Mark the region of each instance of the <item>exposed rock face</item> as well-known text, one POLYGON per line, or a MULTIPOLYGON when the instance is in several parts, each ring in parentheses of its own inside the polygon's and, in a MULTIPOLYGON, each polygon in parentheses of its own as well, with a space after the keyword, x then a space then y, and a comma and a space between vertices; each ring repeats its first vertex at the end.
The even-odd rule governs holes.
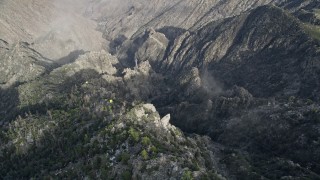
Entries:
POLYGON ((119 63, 117 59, 115 57, 108 53, 102 50, 103 51, 97 52, 90 52, 80 56, 73 63, 67 64, 53 71, 52 74, 56 74, 60 76, 61 76, 61 78, 68 76, 70 77, 82 70, 87 69, 93 70, 100 74, 104 74, 113 75, 117 73, 117 69, 114 66, 119 63))
POLYGON ((158 62, 159 58, 160 60, 164 58, 167 47, 169 42, 167 38, 166 38, 164 34, 159 33, 152 29, 149 29, 144 36, 145 40, 141 46, 140 46, 135 54, 135 58, 137 61, 137 63, 147 61, 152 65, 154 65, 158 62))
POLYGON ((170 114, 168 114, 165 116, 160 120, 162 125, 165 127, 171 126, 170 125, 169 123, 170 119, 170 114))

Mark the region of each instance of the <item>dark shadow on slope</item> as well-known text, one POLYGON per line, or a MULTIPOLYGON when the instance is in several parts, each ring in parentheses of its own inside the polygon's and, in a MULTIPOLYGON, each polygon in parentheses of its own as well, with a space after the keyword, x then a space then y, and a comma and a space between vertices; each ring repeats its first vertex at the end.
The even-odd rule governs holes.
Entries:
POLYGON ((164 100, 172 100, 177 97, 177 101, 157 109, 164 115, 170 113, 172 118, 170 122, 184 131, 188 133, 195 133, 203 135, 209 135, 214 141, 222 144, 226 147, 248 155, 247 160, 256 171, 271 179, 278 179, 283 176, 290 175, 299 177, 301 173, 312 179, 320 177, 320 167, 319 144, 310 142, 318 142, 319 131, 315 130, 319 127, 320 117, 320 110, 319 105, 315 104, 310 107, 310 100, 304 100, 298 99, 294 102, 289 103, 286 101, 280 103, 270 99, 256 99, 239 87, 222 94, 223 95, 198 102, 189 101, 188 98, 182 101, 179 96, 183 91, 164 98, 164 100), (291 161, 300 165, 297 167, 293 166, 287 163, 291 161), (272 176, 266 169, 272 167, 272 176))
MULTIPOLYGON (((156 66, 159 67, 163 66, 164 60, 168 58, 169 57, 172 50, 174 46, 174 42, 176 38, 180 36, 186 32, 188 31, 182 28, 179 28, 171 26, 166 26, 162 28, 157 30, 157 32, 164 34, 169 41, 168 45, 164 54, 163 59, 159 59, 157 62, 156 66)), ((160 72, 164 70, 162 70, 157 68, 155 70, 156 72, 160 72)))
POLYGON ((319 71, 314 65, 319 55, 317 51, 319 43, 305 34, 298 21, 294 18, 288 15, 281 9, 270 6, 262 6, 251 12, 244 23, 226 54, 220 62, 212 63, 210 69, 214 76, 224 81, 229 88, 235 85, 242 86, 249 90, 254 96, 265 98, 275 96, 283 97, 298 96, 315 100, 320 98, 314 91, 319 91, 318 85, 320 80, 316 80, 318 76, 315 72, 319 71), (265 26, 270 26, 270 28, 275 28, 274 30, 263 28, 265 26))
MULTIPOLYGON (((95 78, 99 78, 101 75, 95 71, 91 69, 86 69, 88 70, 83 70, 77 73, 71 77, 66 77, 62 83, 56 86, 55 82, 51 82, 49 75, 45 75, 33 81, 36 81, 44 79, 43 86, 50 86, 50 91, 46 92, 49 94, 58 95, 62 96, 55 100, 56 96, 48 99, 44 97, 43 102, 32 105, 26 106, 21 108, 20 105, 19 95, 18 88, 20 84, 16 84, 8 88, 4 89, 0 89, 0 123, 3 124, 4 122, 8 123, 16 119, 19 115, 23 117, 29 114, 46 114, 48 109, 55 108, 59 107, 63 109, 65 106, 56 100, 63 100, 63 98, 67 98, 67 95, 70 94, 75 85, 80 85, 85 83, 89 79, 95 78)), ((106 86, 106 82, 100 78, 99 85, 103 85, 106 86)), ((28 82, 22 83, 27 84, 28 82)))
MULTIPOLYGON (((0 99, 1 97, 0 106, 0 123, 5 124, 9 123, 20 115, 20 116, 24 117, 28 114, 46 114, 48 109, 60 106, 56 101, 50 103, 46 102, 39 104, 32 105, 20 108, 19 106, 20 104, 18 88, 20 84, 15 84, 6 89, 0 89, 0 99)), ((74 85, 84 83, 86 78, 96 78, 100 75, 96 72, 91 72, 94 70, 84 70, 84 71, 77 73, 72 77, 67 78, 61 85, 57 86, 45 84, 49 86, 53 86, 51 93, 56 94, 68 94, 71 90, 74 85)), ((47 78, 47 75, 40 78, 47 78)), ((26 82, 22 84, 29 83, 26 82)))
POLYGON ((147 34, 142 35, 144 36, 140 36, 136 38, 133 40, 128 41, 121 46, 117 46, 120 48, 117 51, 118 58, 122 68, 130 68, 135 67, 135 54, 140 46, 144 43, 147 38, 147 34))
POLYGON ((11 86, 8 88, 4 89, 0 88, 0 126, 1 126, 8 123, 8 120, 15 118, 15 117, 18 112, 19 111, 17 107, 19 104, 19 95, 18 91, 15 86, 11 86))
POLYGON ((115 38, 115 39, 110 42, 109 47, 110 53, 113 55, 117 53, 118 49, 119 48, 120 48, 123 43, 128 39, 125 35, 119 35, 119 36, 115 38))
POLYGON ((8 42, 2 39, 0 39, 0 53, 2 53, 2 51, 6 51, 9 50, 9 46, 8 42))
POLYGON ((68 55, 57 60, 55 62, 61 66, 67 64, 74 62, 79 56, 84 54, 87 53, 83 50, 75 50, 71 52, 68 55))
MULTIPOLYGON (((17 117, 18 114, 23 115, 30 112, 35 113, 41 111, 43 113, 47 112, 43 109, 43 105, 38 105, 27 107, 21 109, 18 107, 19 103, 19 97, 18 86, 22 84, 28 83, 29 82, 20 83, 16 82, 18 83, 12 85, 9 87, 5 89, 0 88, 0 125, 5 123, 5 124, 17 117)), ((77 50, 72 52, 67 56, 62 58, 57 61, 52 61, 44 57, 33 49, 29 48, 29 44, 25 43, 22 42, 22 45, 27 47, 35 53, 46 60, 48 61, 41 61, 31 56, 28 57, 34 59, 34 63, 41 66, 46 68, 46 73, 41 75, 44 76, 46 75, 44 74, 48 74, 53 70, 65 64, 73 62, 81 55, 85 53, 83 50, 77 50), (54 63, 49 63, 49 62, 53 62, 54 63)))
POLYGON ((170 26, 166 26, 157 30, 156 31, 161 33, 165 35, 167 39, 171 40, 169 41, 174 41, 176 37, 180 36, 181 35, 187 31, 186 29, 170 26))
MULTIPOLYGON (((48 130, 44 130, 42 135, 36 143, 31 143, 25 153, 21 154, 14 153, 17 149, 9 146, 3 151, 5 155, 0 157, 0 179, 22 179, 34 177, 38 178, 51 177, 74 179, 78 179, 90 175, 91 170, 98 167, 92 165, 96 155, 101 155, 107 152, 107 150, 113 146, 111 142, 105 143, 101 143, 96 140, 90 144, 91 138, 95 136, 108 125, 112 119, 117 118, 117 114, 123 111, 123 108, 130 109, 131 105, 134 101, 142 102, 149 98, 154 91, 149 90, 147 85, 144 86, 144 81, 141 81, 142 84, 136 84, 135 88, 141 88, 136 97, 130 92, 134 90, 127 84, 133 82, 134 78, 139 79, 146 79, 145 75, 139 74, 134 77, 127 79, 126 83, 112 83, 102 78, 100 74, 91 69, 85 69, 66 79, 60 84, 56 85, 52 90, 54 94, 61 95, 46 102, 26 107, 20 111, 22 118, 32 118, 41 122, 46 121, 55 122, 56 126, 48 130), (114 100, 112 112, 104 110, 106 101, 111 98, 114 100), (59 173, 63 168, 67 168, 69 172, 67 176, 59 173), (68 169, 69 166, 79 165, 82 169, 68 169), (23 116, 25 110, 28 112, 28 116, 23 116)), ((109 166, 100 166, 108 170, 109 166)))
MULTIPOLYGON (((49 131, 44 133, 39 142, 31 145, 27 152, 21 155, 15 154, 16 149, 7 148, 4 152, 5 156, 0 157, 0 179, 18 179, 35 177, 42 178, 45 176, 52 176, 60 178, 67 178, 74 179, 88 175, 94 169, 92 162, 95 156, 106 152, 110 144, 97 141, 89 145, 91 138, 95 136, 97 132, 106 127, 108 122, 104 119, 112 119, 107 112, 103 114, 95 113, 96 106, 102 99, 109 98, 109 94, 116 93, 116 103, 120 103, 131 101, 126 95, 128 91, 127 84, 117 85, 111 84, 100 78, 100 74, 93 70, 88 69, 78 72, 73 76, 66 79, 61 85, 57 85, 54 91, 63 96, 56 101, 49 102, 46 106, 42 104, 26 107, 31 110, 31 114, 44 117, 44 121, 58 121, 57 126, 49 131), (68 177, 59 174, 60 170, 65 168, 69 170, 68 177), (76 170, 69 169, 68 168, 80 163, 83 168, 76 170), (85 95, 89 95, 93 98, 87 102, 85 95), (87 80, 89 85, 82 86, 87 80), (49 109, 52 118, 47 115, 49 109), (101 88, 105 90, 100 91, 101 88)), ((235 128, 230 132, 230 136, 237 138, 234 142, 246 143, 246 138, 256 135, 250 132, 257 131, 251 126, 246 127, 242 126, 243 129, 235 128)), ((273 147, 268 146, 264 149, 257 151, 263 154, 254 158, 255 168, 263 167, 269 158, 278 158, 273 155, 274 151, 273 147), (272 151, 267 153, 266 149, 272 151), (263 162, 263 164, 258 163, 263 162)), ((203 117, 202 110, 206 105, 201 103, 191 105, 186 104, 179 109, 184 111, 186 116, 191 112, 199 113, 198 119, 203 117)), ((229 107, 224 107, 231 101, 227 98, 233 98, 235 103, 244 104, 237 100, 237 93, 230 93, 228 97, 214 103, 226 108, 230 108, 230 111, 235 110, 229 107)), ((258 140, 253 143, 258 143, 263 142, 263 147, 271 143, 265 140, 269 136, 262 136, 260 137, 254 137, 258 140)), ((281 166, 274 168, 274 172, 286 174, 286 170, 280 169, 285 166, 281 166)), ((147 86, 145 86, 146 91, 139 92, 145 95, 142 100, 149 99, 147 92, 147 86)), ((204 130, 210 127, 195 123, 188 125, 202 126, 204 130)), ((276 134, 273 132, 267 132, 269 128, 265 128, 263 132, 268 135, 276 134)), ((312 167, 313 171, 317 172, 317 167, 312 167)), ((146 78, 142 75, 138 75, 140 79, 146 78)), ((303 156, 303 152, 294 151, 303 156)), ((269 171, 262 170, 261 174, 269 171)), ((275 122, 282 122, 279 118, 275 122)), ((251 152, 257 152, 251 148, 251 152)), ((271 177, 267 173, 265 177, 271 177)), ((156 96, 151 93, 151 97, 156 96)), ((272 136, 270 140, 275 140, 272 136)), ((261 146, 252 146, 258 148, 261 146)), ((301 168, 303 171, 307 168, 301 168)), ((231 154, 228 158, 233 157, 231 154)), ((276 141, 272 144, 277 144, 276 141)), ((317 175, 312 176, 317 178, 317 175)))
MULTIPOLYGON (((58 174, 48 174, 58 171, 71 163, 83 163, 84 168, 91 162, 90 158, 97 154, 102 154, 106 152, 107 144, 102 147, 95 143, 91 146, 85 146, 92 137, 112 119, 110 112, 97 110, 101 107, 101 102, 112 97, 112 94, 116 93, 117 98, 114 103, 114 107, 123 103, 126 91, 125 87, 118 87, 109 83, 105 80, 100 78, 100 74, 90 68, 76 73, 74 76, 68 78, 60 85, 58 85, 53 89, 54 93, 60 95, 60 97, 54 97, 51 101, 29 106, 22 109, 17 109, 18 101, 10 106, 17 111, 16 117, 10 116, 12 121, 19 115, 26 119, 34 117, 35 120, 48 121, 54 121, 57 126, 54 129, 44 130, 43 135, 37 143, 31 143, 27 152, 19 155, 14 152, 18 149, 11 147, 7 147, 3 152, 4 156, 0 155, 0 179, 28 179, 32 177, 59 176, 58 174)), ((11 89, 6 91, 2 90, 0 95, 6 97, 8 102, 13 102, 13 97, 18 100, 18 92, 11 89)), ((84 169, 79 170, 79 172, 72 172, 68 178, 83 177, 89 173, 84 169)), ((1 104, 1 106, 9 106, 6 104, 1 104)))

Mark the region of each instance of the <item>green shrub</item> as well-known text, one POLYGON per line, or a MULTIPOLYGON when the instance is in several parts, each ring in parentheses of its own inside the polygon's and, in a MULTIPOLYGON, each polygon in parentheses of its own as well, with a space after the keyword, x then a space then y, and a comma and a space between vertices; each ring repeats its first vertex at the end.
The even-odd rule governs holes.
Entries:
POLYGON ((121 161, 122 163, 127 165, 130 158, 130 154, 126 152, 123 152, 121 155, 121 161))
POLYGON ((123 180, 131 180, 132 175, 130 171, 127 170, 123 172, 121 176, 123 180))
POLYGON ((108 179, 109 173, 107 170, 108 169, 102 168, 101 171, 101 178, 104 179, 108 179))
POLYGON ((145 150, 144 149, 141 153, 142 158, 145 160, 149 159, 148 158, 148 152, 145 150))
POLYGON ((320 30, 318 26, 316 26, 309 24, 304 24, 304 28, 307 33, 313 38, 319 40, 320 38, 320 30))
POLYGON ((95 169, 99 169, 101 165, 101 161, 102 161, 101 157, 96 157, 94 160, 93 165, 95 169))
POLYGON ((294 96, 290 96, 288 99, 289 102, 294 102, 296 99, 296 97, 294 96))
POLYGON ((192 173, 190 170, 186 170, 188 171, 184 171, 184 172, 181 179, 184 180, 193 180, 192 173))
POLYGON ((131 138, 136 142, 138 142, 140 138, 140 136, 139 132, 134 129, 135 128, 130 127, 129 132, 131 138))
POLYGON ((307 99, 306 102, 306 104, 310 105, 314 103, 313 102, 311 99, 307 99))
POLYGON ((145 146, 147 146, 151 144, 151 141, 149 137, 146 136, 142 138, 142 144, 145 146))
POLYGON ((151 147, 151 152, 155 154, 158 153, 158 149, 154 146, 151 147))

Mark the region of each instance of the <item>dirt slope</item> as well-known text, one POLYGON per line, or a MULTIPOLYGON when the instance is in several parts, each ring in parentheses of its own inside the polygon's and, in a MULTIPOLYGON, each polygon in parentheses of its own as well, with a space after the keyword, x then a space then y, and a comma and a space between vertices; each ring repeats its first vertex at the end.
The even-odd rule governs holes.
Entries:
POLYGON ((96 26, 97 26, 95 22, 84 17, 82 15, 86 8, 85 3, 87 1, 80 1, 76 3, 69 1, 56 0, 52 1, 48 0, 33 0, 23 1, 13 0, 11 1, 3 1, 0 5, 0 37, 10 44, 16 43, 18 41, 24 41, 30 43, 38 51, 46 57, 52 59, 59 59, 66 56, 71 52, 77 50, 82 50, 86 51, 91 50, 100 50, 104 45, 105 41, 102 37, 101 33, 95 30, 96 26))

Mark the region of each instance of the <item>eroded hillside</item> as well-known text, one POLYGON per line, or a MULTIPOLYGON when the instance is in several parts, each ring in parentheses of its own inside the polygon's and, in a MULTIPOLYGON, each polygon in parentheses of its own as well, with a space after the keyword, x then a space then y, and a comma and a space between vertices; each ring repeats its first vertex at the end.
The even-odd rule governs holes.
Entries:
POLYGON ((28 42, 35 49, 47 58, 55 60, 68 56, 71 52, 79 50, 87 51, 96 50, 101 50, 105 45, 105 41, 102 37, 101 33, 95 30, 97 25, 97 23, 81 15, 85 12, 86 5, 86 1, 77 1, 77 3, 70 1, 55 0, 53 1, 48 0, 24 1, 15 0, 13 1, 2 1, 0 8, 0 38, 10 44, 14 44, 19 41, 28 42))
POLYGON ((77 3, 70 1, 28 1, 21 3, 14 1, 1 2, 0 21, 0 85, 0 179, 60 178, 75 179, 320 179, 320 140, 320 112, 319 97, 320 85, 319 36, 319 1, 273 1, 269 0, 223 1, 194 0, 180 1, 157 0, 152 2, 124 0, 120 2, 113 0, 89 1, 84 0, 77 3), (98 47, 102 42, 105 50, 98 47), (14 11, 21 12, 9 16, 14 11))

